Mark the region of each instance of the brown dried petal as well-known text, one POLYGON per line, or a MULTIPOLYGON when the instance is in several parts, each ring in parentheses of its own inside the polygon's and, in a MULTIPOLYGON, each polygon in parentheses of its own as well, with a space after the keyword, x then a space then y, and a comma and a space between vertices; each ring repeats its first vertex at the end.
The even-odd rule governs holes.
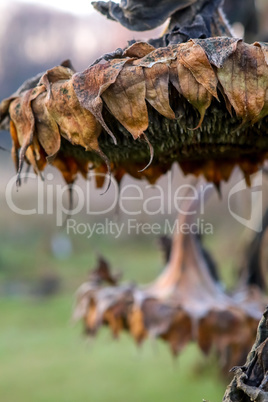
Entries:
POLYGON ((108 170, 106 165, 104 164, 100 164, 94 168, 94 176, 96 187, 97 188, 102 188, 104 184, 108 170))
POLYGON ((237 44, 241 39, 226 37, 213 37, 206 39, 192 39, 193 42, 201 46, 204 50, 207 56, 210 63, 218 68, 222 67, 226 59, 230 56, 236 51, 237 44))
POLYGON ((19 164, 18 155, 18 151, 20 147, 20 145, 18 140, 17 131, 14 123, 11 119, 10 122, 10 133, 12 141, 12 146, 11 153, 13 161, 16 170, 17 172, 19 164))
POLYGON ((212 96, 210 92, 208 92, 204 86, 199 84, 194 77, 188 68, 184 67, 184 65, 179 62, 177 64, 177 68, 180 86, 183 96, 197 109, 200 114, 200 120, 198 125, 196 128, 200 127, 202 123, 207 109, 210 105, 212 100, 212 96))
POLYGON ((10 105, 13 100, 17 98, 17 96, 12 96, 8 98, 2 100, 0 104, 0 123, 2 123, 7 115, 8 114, 10 105))
POLYGON ((47 108, 49 114, 54 120, 60 128, 61 134, 73 144, 82 146, 87 150, 99 151, 98 138, 102 128, 93 115, 85 108, 81 107, 75 93, 71 80, 63 82, 57 82, 51 85, 51 97, 48 92, 45 101, 45 105, 47 108))
POLYGON ((69 157, 59 154, 53 159, 54 160, 50 163, 59 170, 63 176, 67 184, 72 184, 75 180, 77 176, 78 170, 78 166, 76 161, 73 157, 69 156, 69 157))
POLYGON ((98 319, 97 307, 95 302, 91 297, 87 313, 84 319, 85 321, 85 326, 88 333, 95 333, 99 324, 98 319))
POLYGON ((155 50, 155 48, 151 45, 146 42, 135 42, 135 43, 128 47, 124 52, 124 56, 127 57, 143 58, 144 57, 148 54, 155 50))
POLYGON ((32 165, 34 170, 36 174, 40 174, 41 171, 45 168, 46 164, 47 164, 45 155, 43 150, 40 146, 40 145, 38 141, 35 136, 33 139, 33 144, 28 147, 25 154, 25 157, 30 164, 31 165, 32 165))
POLYGON ((192 320, 186 312, 180 310, 175 314, 171 323, 170 327, 167 332, 161 335, 161 338, 165 340, 169 343, 172 353, 175 355, 182 351, 185 346, 192 340, 193 328, 192 320))
POLYGON ((32 108, 32 101, 38 97, 41 93, 45 91, 45 87, 42 85, 26 91, 18 98, 14 100, 11 104, 9 109, 10 117, 14 124, 16 129, 17 137, 19 143, 21 147, 19 161, 18 173, 19 175, 22 168, 23 161, 28 147, 32 144, 35 128, 35 119, 32 108))
POLYGON ((133 62, 134 65, 138 65, 144 67, 149 68, 158 63, 162 63, 169 64, 171 61, 176 59, 177 55, 177 51, 178 45, 173 45, 175 46, 171 46, 163 48, 159 48, 155 50, 146 56, 139 60, 133 62))
MULTIPOLYGON (((257 46, 253 46, 240 42, 237 45, 237 50, 224 63, 223 67, 217 70, 217 74, 225 93, 236 112, 237 116, 245 122, 254 123, 260 119, 260 114, 264 106, 268 84, 268 67, 266 63, 262 49, 257 46)), ((268 109, 265 109, 264 115, 268 113, 268 109)))
POLYGON ((202 47, 196 44, 192 41, 191 41, 181 46, 178 55, 179 62, 189 69, 195 78, 198 83, 204 86, 211 95, 218 99, 217 92, 217 85, 218 81, 215 73, 209 62, 205 52, 202 47))
POLYGON ((132 135, 135 140, 148 128, 148 117, 147 108, 145 100, 145 96, 146 90, 143 70, 142 67, 130 66, 126 66, 117 77, 116 83, 110 86, 102 95, 102 97, 110 111, 116 118, 132 135))
POLYGON ((93 66, 81 73, 75 74, 72 78, 73 87, 81 106, 90 111, 114 140, 116 142, 114 135, 106 124, 102 115, 103 104, 101 96, 108 87, 115 82, 124 65, 129 59, 117 59, 115 60, 111 60, 103 64, 98 64, 93 66))
POLYGON ((149 68, 144 68, 144 74, 146 86, 146 99, 159 113, 168 118, 171 119, 175 118, 175 115, 169 104, 169 86, 168 88, 169 80, 169 70, 168 66, 162 63, 158 63, 149 68))
POLYGON ((265 59, 267 65, 268 63, 268 43, 262 42, 254 42, 254 44, 252 45, 260 47, 262 49, 265 59))
POLYGON ((128 325, 129 323, 130 332, 136 341, 137 343, 141 343, 147 336, 147 332, 144 323, 144 317, 142 311, 139 307, 135 305, 129 313, 128 318, 128 325))
POLYGON ((46 72, 42 77, 40 80, 40 84, 44 84, 46 86, 49 84, 51 84, 61 80, 67 80, 71 78, 74 73, 70 68, 62 65, 60 65, 46 71, 46 72))
POLYGON ((46 93, 41 93, 32 103, 32 108, 35 116, 36 134, 39 141, 46 153, 50 162, 53 159, 59 150, 60 149, 61 141, 59 126, 49 113, 46 107, 44 107, 45 99, 47 95, 46 93))
POLYGON ((118 315, 117 312, 118 306, 113 306, 105 311, 103 315, 103 322, 108 324, 112 332, 114 337, 116 338, 118 337, 120 332, 122 331, 124 327, 122 315, 121 317, 119 313, 118 315))

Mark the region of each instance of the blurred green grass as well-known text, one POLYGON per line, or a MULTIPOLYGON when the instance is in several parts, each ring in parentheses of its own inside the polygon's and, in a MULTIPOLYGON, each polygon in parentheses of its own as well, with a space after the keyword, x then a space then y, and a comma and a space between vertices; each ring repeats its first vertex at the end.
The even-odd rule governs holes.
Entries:
MULTIPOLYGON (((6 204, 4 193, 4 183, 0 187, 0 329, 0 358, 1 364, 0 387, 0 402, 71 402, 76 401, 105 402, 156 402, 160 401, 201 402, 203 398, 211 402, 221 401, 226 385, 220 377, 218 368, 214 360, 205 358, 194 344, 189 345, 175 361, 172 357, 166 344, 161 341, 147 341, 138 349, 128 334, 123 334, 118 342, 112 338, 107 328, 102 329, 95 339, 89 339, 83 336, 81 325, 72 325, 71 320, 75 289, 87 278, 89 270, 95 266, 97 253, 102 254, 110 262, 113 269, 122 272, 124 280, 147 283, 154 279, 163 269, 163 262, 154 236, 123 236, 117 240, 109 236, 95 236, 89 239, 84 236, 69 236, 73 250, 70 257, 60 260, 52 253, 51 240, 55 235, 66 235, 66 231, 55 227, 55 216, 23 216, 12 213, 6 204), (61 280, 60 292, 55 296, 48 298, 36 297, 30 290, 36 288, 36 284, 47 275, 54 275, 61 280), (12 288, 11 284, 22 284, 26 286, 12 288)), ((214 251, 213 255, 221 264, 223 276, 228 280, 233 279, 233 274, 229 275, 233 266, 233 256, 229 251, 234 242, 232 236, 223 236, 231 231, 225 221, 220 226, 216 224, 215 235, 205 238, 207 246, 214 251)), ((25 185, 20 191, 20 198, 25 193, 25 202, 32 201, 32 197, 36 197, 36 188, 28 194, 25 185)), ((232 234, 236 239, 239 229, 235 232, 232 226, 232 234)), ((78 218, 87 221, 88 216, 78 218)), ((6 171, 5 165, 2 171, 6 171)))
POLYGON ((0 300, 1 318, 0 345, 1 372, 0 381, 0 400, 7 402, 31 402, 106 401, 116 402, 165 401, 200 401, 204 398, 212 402, 221 400, 225 387, 220 381, 214 366, 210 366, 209 361, 206 369, 197 373, 197 361, 201 362, 203 359, 195 346, 191 344, 175 362, 171 356, 166 345, 159 341, 154 343, 148 341, 138 350, 133 342, 126 334, 122 335, 119 341, 112 340, 109 331, 104 328, 95 339, 88 342, 82 337, 80 325, 73 327, 70 323, 71 300, 69 295, 55 297, 44 301, 4 299, 0 300))
POLYGON ((154 240, 148 237, 116 240, 104 236, 90 239, 90 243, 84 238, 72 238, 73 253, 68 259, 62 260, 56 259, 50 251, 47 234, 37 233, 32 229, 15 243, 3 234, 0 249, 1 282, 23 280, 34 285, 35 281, 46 272, 54 273, 60 277, 62 282, 60 294, 49 298, 39 298, 28 295, 11 294, 0 299, 1 322, 0 341, 1 374, 0 379, 0 401, 11 402, 65 402, 82 401, 105 402, 178 401, 183 402, 208 400, 214 402, 221 401, 225 386, 214 363, 202 356, 195 345, 189 345, 177 360, 173 359, 166 344, 161 341, 148 341, 138 349, 132 339, 123 333, 119 341, 113 339, 106 327, 93 339, 84 338, 80 324, 74 326, 71 322, 71 315, 76 287, 86 279, 89 268, 94 267, 97 250, 105 255, 115 269, 122 270, 124 279, 144 283, 150 282, 160 271, 163 264, 154 240))

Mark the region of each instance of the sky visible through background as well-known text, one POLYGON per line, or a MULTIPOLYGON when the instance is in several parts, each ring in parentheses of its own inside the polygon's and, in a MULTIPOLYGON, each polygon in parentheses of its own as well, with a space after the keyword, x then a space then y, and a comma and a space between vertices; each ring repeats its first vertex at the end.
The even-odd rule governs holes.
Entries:
MULTIPOLYGON (((50 7, 51 7, 74 14, 79 15, 87 15, 92 13, 94 9, 93 8, 91 4, 91 0, 77 0, 73 1, 55 0, 30 0, 26 1, 22 0, 1 0, 1 2, 4 6, 6 4, 11 5, 12 3, 16 4, 17 3, 28 3, 50 7)), ((119 0, 115 0, 113 1, 119 3, 119 0)))

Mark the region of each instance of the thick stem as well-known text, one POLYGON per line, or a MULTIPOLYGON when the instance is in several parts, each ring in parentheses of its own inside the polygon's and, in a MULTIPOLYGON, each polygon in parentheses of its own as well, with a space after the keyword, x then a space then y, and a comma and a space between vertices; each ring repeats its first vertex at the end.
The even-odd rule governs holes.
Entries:
MULTIPOLYGON (((182 301, 188 300, 190 295, 191 302, 195 299, 200 306, 200 300, 213 304, 213 301, 221 299, 222 303, 227 302, 227 298, 223 296, 219 290, 217 284, 209 271, 207 262, 204 257, 201 244, 197 236, 190 232, 187 233, 180 229, 185 225, 189 226, 194 223, 196 215, 192 213, 200 207, 200 203, 204 201, 199 193, 197 198, 189 202, 188 200, 180 206, 181 210, 175 222, 170 257, 165 269, 153 284, 149 285, 147 289, 150 294, 155 294, 159 297, 164 299, 174 294, 178 295, 182 301), (180 290, 178 293, 178 287, 180 290)), ((204 192, 206 198, 211 194, 211 190, 204 192)))

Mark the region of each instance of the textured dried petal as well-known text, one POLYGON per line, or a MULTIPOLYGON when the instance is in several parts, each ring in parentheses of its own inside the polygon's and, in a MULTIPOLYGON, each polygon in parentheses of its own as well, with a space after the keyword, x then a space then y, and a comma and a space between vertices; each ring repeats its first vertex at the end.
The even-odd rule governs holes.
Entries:
POLYGON ((46 71, 46 73, 42 76, 40 80, 40 84, 44 84, 48 90, 50 85, 61 80, 67 80, 71 78, 74 73, 70 68, 67 68, 62 65, 60 65, 46 71))
POLYGON ((115 82, 124 65, 128 59, 117 60, 111 60, 104 64, 98 64, 90 68, 84 72, 75 74, 72 80, 73 86, 77 97, 82 107, 91 112, 114 140, 116 142, 114 135, 105 122, 102 115, 102 111, 103 105, 101 96, 106 89, 115 82))
POLYGON ((45 99, 47 95, 46 93, 42 93, 33 101, 32 106, 33 111, 35 116, 36 134, 38 140, 42 146, 46 153, 50 162, 53 159, 59 150, 61 145, 61 138, 58 124, 52 117, 49 113, 46 107, 44 107, 45 99))
POLYGON ((37 98, 38 95, 45 91, 45 87, 42 85, 26 91, 18 98, 11 102, 9 110, 11 120, 12 120, 16 129, 16 133, 18 141, 21 147, 20 152, 19 159, 18 174, 20 174, 22 167, 24 158, 28 147, 32 144, 35 128, 35 119, 32 108, 32 101, 37 98))
POLYGON ((265 59, 267 65, 268 63, 268 44, 263 42, 256 42, 252 45, 257 46, 258 46, 262 49, 265 59))
POLYGON ((264 107, 268 85, 268 69, 262 49, 258 46, 254 46, 248 45, 240 41, 237 45, 237 49, 224 63, 222 68, 217 70, 217 74, 225 93, 236 112, 237 116, 245 122, 255 123, 255 122, 268 113, 268 108, 266 107, 264 114, 261 116, 261 112, 264 107))
POLYGON ((76 160, 71 156, 64 156, 59 154, 53 159, 54 160, 50 163, 59 170, 63 176, 67 184, 72 184, 75 180, 77 176, 78 170, 78 166, 76 160))
POLYGON ((18 155, 18 151, 20 147, 20 142, 19 144, 17 132, 14 122, 11 119, 10 121, 10 133, 12 141, 12 146, 11 153, 14 164, 17 172, 19 165, 18 155))
MULTIPOLYGON (((2 123, 9 112, 9 108, 12 101, 18 97, 15 95, 8 98, 2 100, 0 104, 0 123, 2 123)), ((1 129, 5 129, 3 128, 1 127, 1 129)))
POLYGON ((146 99, 159 113, 168 118, 171 119, 175 118, 175 115, 169 104, 169 70, 168 66, 162 63, 158 63, 149 68, 145 68, 144 73, 146 88, 146 99))
POLYGON ((149 68, 158 63, 164 63, 169 64, 171 61, 176 59, 178 46, 169 46, 171 47, 161 48, 157 49, 152 52, 140 60, 133 62, 134 65, 138 65, 144 67, 149 68))
POLYGON ((177 65, 178 75, 180 86, 181 91, 183 96, 197 109, 200 114, 200 120, 196 128, 200 127, 202 123, 207 109, 211 105, 212 97, 211 93, 206 90, 206 88, 198 83, 188 68, 184 67, 184 65, 179 62, 177 65))
POLYGON ((142 67, 130 66, 127 65, 118 76, 115 84, 111 85, 102 95, 102 97, 109 109, 109 110, 116 118, 132 135, 135 140, 148 128, 148 117, 147 108, 145 100, 146 89, 144 75, 142 67))
POLYGON ((64 65, 57 66, 52 69, 46 71, 46 72, 40 79, 39 83, 44 85, 48 94, 43 94, 37 98, 33 104, 33 111, 36 118, 36 130, 39 141, 46 153, 50 162, 53 159, 59 150, 60 149, 61 141, 59 127, 57 123, 54 118, 50 115, 47 109, 44 105, 46 102, 46 97, 51 98, 52 95, 51 90, 53 84, 59 81, 69 80, 73 76, 73 71, 65 66, 71 66, 67 61, 62 64, 64 65))
POLYGON ((33 137, 32 145, 29 146, 26 151, 25 156, 26 160, 33 166, 35 173, 40 174, 40 173, 45 167, 47 163, 46 158, 44 151, 41 147, 36 137, 33 137))
POLYGON ((49 91, 44 102, 49 114, 54 120, 60 128, 61 134, 73 144, 82 146, 87 150, 99 151, 98 138, 101 131, 101 127, 92 114, 87 110, 81 107, 75 94, 71 80, 63 82, 56 82, 51 87, 51 96, 49 91))
POLYGON ((181 46, 178 56, 179 62, 183 64, 187 68, 191 71, 197 82, 209 91, 213 97, 218 98, 217 93, 217 85, 218 81, 215 73, 209 62, 205 52, 202 47, 196 44, 192 40, 184 45, 181 46))
POLYGON ((124 51, 124 55, 125 57, 136 58, 142 58, 146 56, 148 54, 155 50, 155 48, 151 45, 146 42, 136 42, 130 46, 124 51))
MULTIPOLYGON (((257 120, 256 121, 261 119, 267 115, 268 113, 268 90, 267 79, 265 75, 261 76, 260 75, 259 79, 261 83, 265 89, 264 104, 263 108, 259 115, 257 120)), ((268 64, 268 44, 255 42, 254 45, 254 46, 261 47, 266 64, 267 66, 268 64)), ((266 68, 265 70, 263 66, 264 73, 264 74, 267 73, 267 69, 266 68)))
POLYGON ((222 67, 226 59, 228 59, 236 50, 237 44, 240 40, 235 38, 225 37, 214 37, 216 38, 200 39, 192 39, 193 42, 201 46, 204 50, 207 56, 210 63, 218 68, 222 67))
POLYGON ((178 75, 177 60, 174 60, 173 62, 172 60, 169 66, 169 77, 170 81, 176 90, 181 94, 182 94, 182 89, 181 89, 179 80, 178 75))

